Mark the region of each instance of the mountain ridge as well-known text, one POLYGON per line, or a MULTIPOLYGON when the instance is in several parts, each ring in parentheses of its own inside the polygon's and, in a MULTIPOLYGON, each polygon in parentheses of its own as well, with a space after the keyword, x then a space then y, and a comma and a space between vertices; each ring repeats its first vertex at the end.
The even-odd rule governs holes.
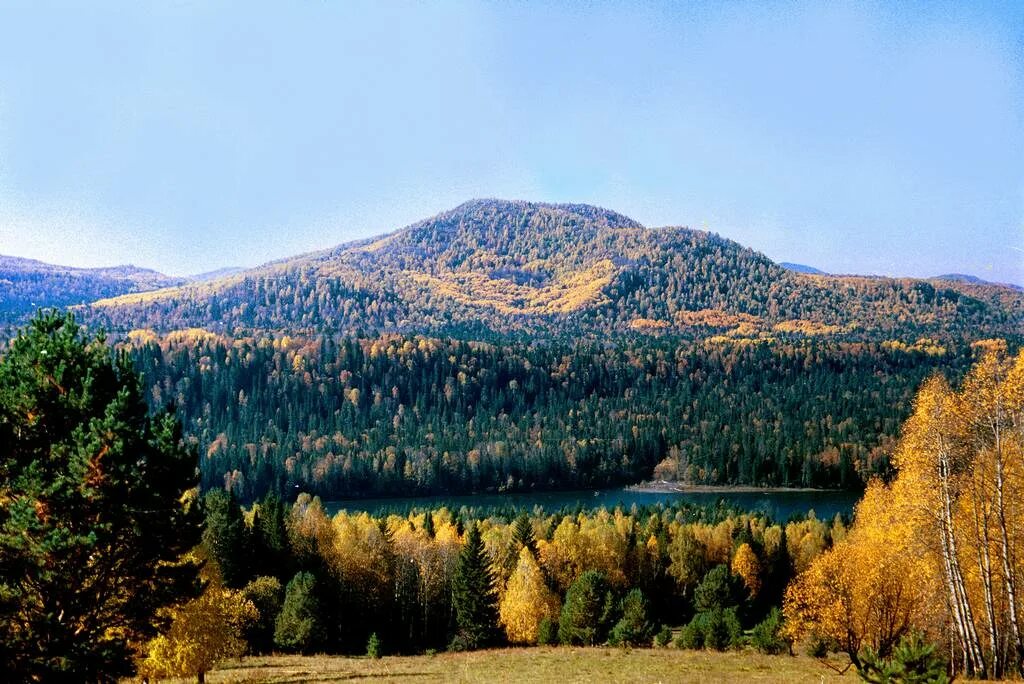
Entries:
POLYGON ((757 339, 783 334, 868 336, 915 332, 937 335, 974 330, 993 335, 1020 335, 1024 301, 1019 292, 993 285, 963 282, 793 273, 755 250, 710 232, 675 226, 648 228, 621 213, 585 204, 555 204, 500 200, 473 200, 392 232, 269 263, 221 279, 96 301, 87 312, 112 328, 210 327, 215 330, 260 329, 446 333, 464 336, 519 333, 531 335, 683 334, 703 336, 725 334, 738 338, 757 339))

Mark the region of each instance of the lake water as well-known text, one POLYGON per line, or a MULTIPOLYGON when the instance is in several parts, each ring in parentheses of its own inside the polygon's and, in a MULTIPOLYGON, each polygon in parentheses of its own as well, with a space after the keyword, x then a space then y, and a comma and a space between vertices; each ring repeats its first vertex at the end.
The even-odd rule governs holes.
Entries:
POLYGON ((325 509, 332 515, 340 510, 403 514, 414 508, 438 508, 444 506, 456 511, 463 507, 533 509, 538 506, 548 511, 579 506, 586 508, 604 507, 612 509, 620 505, 627 510, 634 504, 641 506, 662 503, 684 502, 702 505, 714 505, 721 501, 727 506, 749 511, 765 512, 780 521, 788 519, 792 514, 805 514, 812 509, 819 519, 831 519, 837 513, 849 514, 861 496, 859 492, 839 491, 787 491, 769 490, 754 492, 747 491, 649 492, 617 488, 599 490, 522 493, 497 493, 451 496, 444 495, 396 498, 351 499, 325 502, 325 509))

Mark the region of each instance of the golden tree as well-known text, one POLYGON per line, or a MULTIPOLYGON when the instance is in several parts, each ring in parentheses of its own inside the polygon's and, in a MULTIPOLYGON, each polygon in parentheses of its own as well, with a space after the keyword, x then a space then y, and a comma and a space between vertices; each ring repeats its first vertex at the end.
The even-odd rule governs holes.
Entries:
POLYGON ((256 608, 239 592, 211 586, 201 596, 170 611, 172 622, 168 632, 150 641, 146 650, 146 656, 139 669, 144 676, 161 677, 195 676, 200 684, 205 681, 205 674, 221 660, 240 657, 245 653, 247 645, 242 635, 248 625, 255 622, 259 617, 256 608))
POLYGON ((757 555, 748 543, 743 543, 737 548, 732 561, 732 572, 740 577, 752 597, 756 597, 760 590, 762 581, 761 579, 762 565, 757 555))
POLYGON ((540 625, 544 618, 557 620, 561 607, 558 596, 548 587, 541 569, 529 548, 523 547, 520 552, 516 568, 510 577, 499 606, 499 617, 510 642, 520 644, 536 644, 540 625))

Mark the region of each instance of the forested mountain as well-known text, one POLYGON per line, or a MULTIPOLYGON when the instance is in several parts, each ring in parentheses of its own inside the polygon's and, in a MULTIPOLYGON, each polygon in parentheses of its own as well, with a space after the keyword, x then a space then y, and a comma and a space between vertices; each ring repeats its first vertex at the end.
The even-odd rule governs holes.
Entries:
POLYGON ((90 316, 110 329, 125 331, 141 327, 163 330, 199 327, 230 333, 255 330, 425 333, 481 338, 494 334, 590 335, 595 337, 632 332, 704 337, 721 334, 744 338, 819 335, 881 340, 898 333, 948 338, 964 335, 1019 335, 1024 321, 1024 294, 1009 288, 950 280, 935 281, 795 274, 754 251, 710 233, 682 228, 647 228, 617 213, 589 206, 477 200, 388 235, 278 262, 211 282, 104 300, 91 307, 90 316))
POLYGON ((128 348, 146 379, 153 408, 174 403, 200 453, 204 487, 230 486, 242 499, 303 491, 330 496, 604 486, 657 476, 701 483, 857 487, 888 468, 888 452, 920 383, 933 372, 955 379, 969 365, 975 340, 999 336, 1018 346, 1024 324, 1024 294, 1012 288, 956 279, 915 280, 797 273, 718 235, 682 228, 647 229, 629 218, 597 207, 480 200, 388 234, 211 280, 105 299, 79 309, 79 316, 128 348))
POLYGON ((37 308, 52 307, 64 307, 87 303, 103 298, 184 284, 185 279, 166 276, 158 272, 129 265, 105 268, 78 268, 54 265, 35 260, 0 255, 0 325, 23 319, 37 308))

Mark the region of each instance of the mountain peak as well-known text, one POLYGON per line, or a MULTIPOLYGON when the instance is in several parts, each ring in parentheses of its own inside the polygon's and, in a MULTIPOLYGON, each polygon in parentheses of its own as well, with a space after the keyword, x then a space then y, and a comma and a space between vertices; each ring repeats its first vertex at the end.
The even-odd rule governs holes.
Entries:
POLYGON ((620 213, 597 206, 581 203, 553 203, 518 200, 509 200, 497 198, 475 198, 467 201, 426 221, 445 217, 476 218, 484 214, 532 215, 545 212, 567 215, 573 215, 602 227, 643 228, 642 224, 620 213))

